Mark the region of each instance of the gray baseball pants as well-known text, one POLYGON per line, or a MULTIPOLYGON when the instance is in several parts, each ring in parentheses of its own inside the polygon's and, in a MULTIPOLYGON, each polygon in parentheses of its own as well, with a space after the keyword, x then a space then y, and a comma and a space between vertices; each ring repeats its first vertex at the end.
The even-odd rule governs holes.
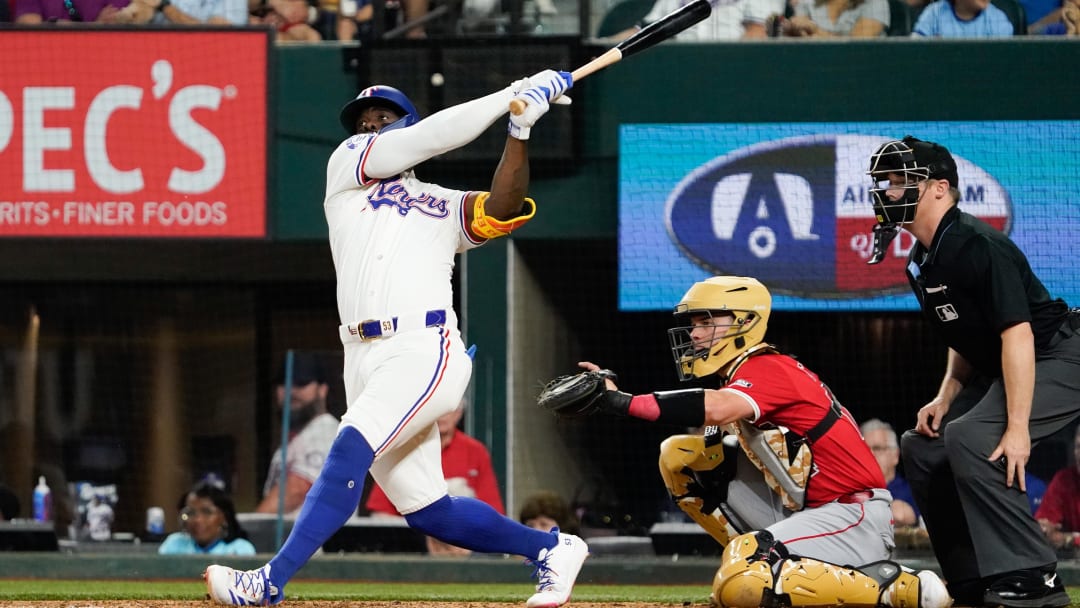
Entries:
MULTIPOLYGON (((983 378, 970 382, 955 399, 939 430, 940 438, 930 438, 908 430, 900 440, 904 472, 923 517, 944 578, 951 583, 989 577, 1021 569, 1036 568, 1054 564, 1057 559, 1030 511, 1029 502, 1015 480, 1012 488, 1007 487, 1004 461, 988 461, 1004 432, 1007 421, 1006 400, 1002 379, 983 378)), ((1080 315, 1074 312, 1054 337, 1046 351, 1037 354, 1034 395, 1029 425, 1032 446, 1066 427, 1080 416, 1080 315)))

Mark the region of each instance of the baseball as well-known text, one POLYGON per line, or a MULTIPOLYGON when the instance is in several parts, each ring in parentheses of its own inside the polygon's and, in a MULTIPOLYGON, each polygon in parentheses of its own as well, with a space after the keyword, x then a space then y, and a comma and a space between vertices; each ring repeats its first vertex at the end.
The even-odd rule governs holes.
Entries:
POLYGON ((439 87, 443 85, 445 81, 444 76, 440 73, 437 72, 432 74, 430 79, 432 86, 439 87))

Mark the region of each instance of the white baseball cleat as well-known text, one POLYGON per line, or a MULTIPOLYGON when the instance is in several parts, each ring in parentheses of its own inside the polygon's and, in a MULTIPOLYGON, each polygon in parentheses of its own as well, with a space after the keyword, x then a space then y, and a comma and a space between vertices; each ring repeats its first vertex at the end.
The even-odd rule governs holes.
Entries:
POLYGON ((919 588, 919 608, 949 608, 953 601, 941 579, 933 571, 923 570, 917 573, 917 577, 920 581, 919 588))
POLYGON ((209 597, 215 603, 237 606, 263 606, 280 603, 284 597, 277 587, 272 584, 269 577, 270 568, 269 564, 257 570, 243 571, 219 565, 209 565, 203 574, 209 597))
POLYGON ((537 569, 536 575, 538 579, 536 587, 537 592, 528 599, 526 604, 527 608, 556 608, 568 602, 577 576, 589 552, 587 544, 580 538, 574 535, 559 533, 557 528, 552 531, 558 535, 558 541, 555 547, 541 551, 539 557, 533 561, 537 569))

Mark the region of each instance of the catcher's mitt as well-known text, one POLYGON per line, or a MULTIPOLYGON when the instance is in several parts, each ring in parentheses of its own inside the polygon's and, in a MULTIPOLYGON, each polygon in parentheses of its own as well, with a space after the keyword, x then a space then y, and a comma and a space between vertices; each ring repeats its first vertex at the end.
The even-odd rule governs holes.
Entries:
POLYGON ((603 409, 606 390, 605 378, 615 378, 614 373, 608 370, 582 372, 574 375, 562 375, 548 382, 537 397, 537 402, 540 407, 550 411, 560 418, 576 418, 591 415, 603 409))

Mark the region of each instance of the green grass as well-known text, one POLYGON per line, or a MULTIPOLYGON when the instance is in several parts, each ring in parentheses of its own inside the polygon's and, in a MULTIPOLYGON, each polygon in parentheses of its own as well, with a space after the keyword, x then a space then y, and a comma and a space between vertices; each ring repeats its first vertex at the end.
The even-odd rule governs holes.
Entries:
MULTIPOLYGON (((481 601, 519 603, 533 591, 531 584, 442 584, 295 581, 287 587, 287 598, 297 600, 320 600, 481 601)), ((205 597, 205 588, 200 581, 187 582, 163 581, 139 582, 135 581, 5 580, 0 585, 0 601, 65 600, 196 600, 205 597)), ((641 585, 582 585, 575 586, 574 599, 581 602, 606 602, 705 603, 709 592, 708 585, 645 586, 641 585)))
MULTIPOLYGON (((297 600, 337 600, 360 601, 390 600, 409 601, 477 601, 519 603, 532 591, 529 584, 443 584, 342 582, 315 582, 297 581, 288 586, 288 597, 297 600)), ((0 601, 69 600, 199 600, 205 596, 205 587, 199 582, 156 581, 142 582, 133 581, 5 580, 0 585, 0 601)), ((583 585, 575 587, 574 600, 580 602, 635 602, 700 605, 705 603, 709 592, 708 585, 583 585)), ((1068 588, 1074 606, 1080 605, 1080 588, 1068 588)))

